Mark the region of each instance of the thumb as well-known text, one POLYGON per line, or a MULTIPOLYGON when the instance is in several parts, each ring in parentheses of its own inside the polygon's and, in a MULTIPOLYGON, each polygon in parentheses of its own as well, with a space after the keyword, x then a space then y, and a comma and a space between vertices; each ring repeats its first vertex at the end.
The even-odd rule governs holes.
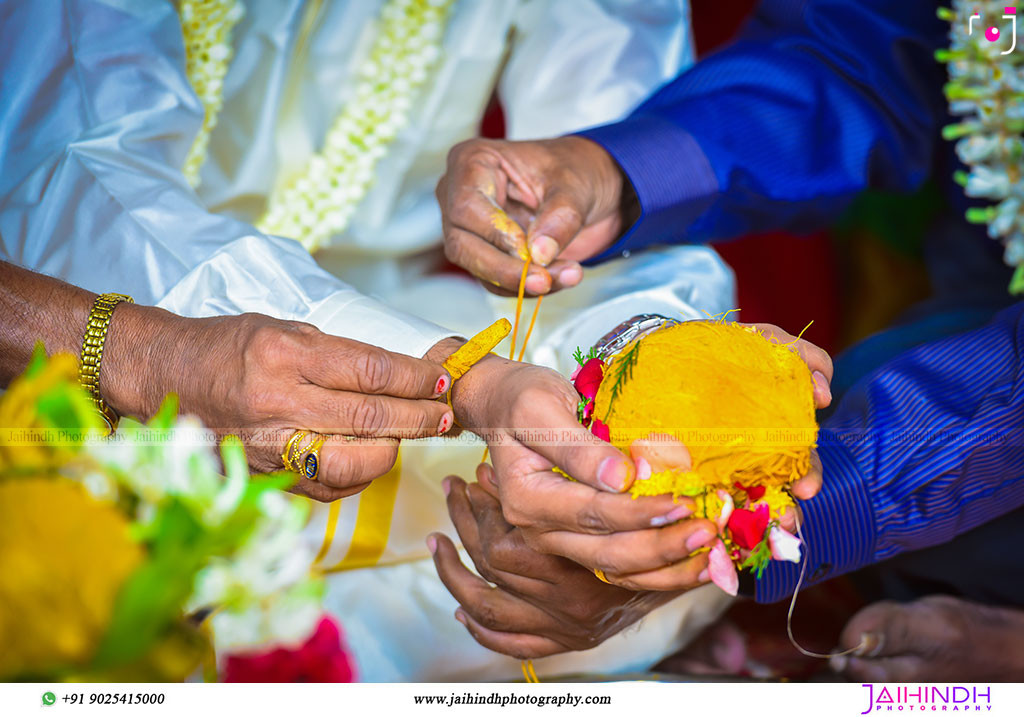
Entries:
POLYGON ((555 189, 544 197, 528 230, 527 243, 533 261, 545 266, 549 265, 575 238, 581 230, 586 212, 583 201, 577 194, 555 189))
MULTIPOLYGON (((558 467, 578 482, 605 491, 617 493, 627 490, 633 483, 636 473, 633 461, 614 446, 600 439, 578 423, 573 416, 572 422, 566 421, 559 426, 553 420, 531 432, 534 436, 527 435, 518 436, 528 447, 550 463, 558 467), (531 446, 528 438, 541 435, 557 436, 556 440, 541 441, 531 446)), ((496 445, 492 453, 498 475, 502 474, 499 463, 504 464, 507 458, 505 447, 496 445)))

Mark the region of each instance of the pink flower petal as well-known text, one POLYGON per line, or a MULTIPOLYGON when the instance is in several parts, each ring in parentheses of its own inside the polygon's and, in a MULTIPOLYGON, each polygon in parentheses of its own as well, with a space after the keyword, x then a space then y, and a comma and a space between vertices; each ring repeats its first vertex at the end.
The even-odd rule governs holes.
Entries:
POLYGON ((729 595, 736 596, 738 592, 738 575, 735 565, 729 556, 723 542, 719 539, 709 552, 709 573, 711 581, 729 595))
POLYGON ((716 494, 723 502, 723 506, 720 514, 717 520, 717 525, 720 531, 724 529, 728 522, 730 516, 734 509, 734 502, 730 494, 723 489, 719 489, 716 494))
POLYGON ((594 358, 587 361, 580 369, 572 380, 575 388, 585 398, 592 399, 597 395, 598 389, 603 379, 604 366, 603 362, 599 359, 594 358))
POLYGON ((274 648, 262 653, 237 653, 226 655, 223 682, 351 682, 355 679, 354 662, 345 644, 337 623, 331 618, 324 616, 312 636, 298 648, 274 648))
POLYGON ((770 529, 768 540, 773 559, 781 561, 787 561, 799 563, 801 558, 801 542, 799 538, 779 526, 775 526, 770 529))
POLYGON ((590 429, 593 434, 604 441, 610 443, 610 427, 595 417, 591 424, 590 429))

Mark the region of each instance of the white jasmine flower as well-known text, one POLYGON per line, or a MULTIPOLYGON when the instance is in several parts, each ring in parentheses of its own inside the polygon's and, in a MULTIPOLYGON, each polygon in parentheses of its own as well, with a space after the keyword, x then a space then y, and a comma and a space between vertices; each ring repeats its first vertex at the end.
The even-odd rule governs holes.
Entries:
POLYGON ((1024 117, 1024 70, 1015 53, 1001 54, 1009 49, 1011 34, 1004 19, 1005 4, 996 0, 953 0, 951 9, 939 9, 939 15, 950 23, 950 38, 953 55, 947 65, 950 81, 946 88, 951 112, 964 119, 949 134, 959 139, 956 148, 958 156, 969 168, 965 191, 968 196, 1000 200, 996 209, 991 211, 972 209, 968 216, 971 221, 988 222, 988 236, 1005 242, 1005 262, 1018 268, 1011 291, 1024 291, 1020 267, 1024 266, 1024 242, 1021 231, 1024 226, 1024 182, 1020 179, 1024 152, 1021 135, 1021 121, 1024 117), (983 28, 992 26, 1008 29, 997 42, 988 42, 983 28), (974 20, 974 33, 968 34, 970 18, 977 13, 981 21, 974 20))

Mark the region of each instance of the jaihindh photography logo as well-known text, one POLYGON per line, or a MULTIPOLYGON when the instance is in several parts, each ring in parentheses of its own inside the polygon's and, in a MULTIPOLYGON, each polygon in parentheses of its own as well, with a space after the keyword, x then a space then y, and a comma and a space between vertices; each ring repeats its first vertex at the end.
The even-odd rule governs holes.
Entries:
POLYGON ((890 712, 922 711, 937 712, 988 712, 992 710, 991 686, 965 685, 946 685, 942 686, 928 685, 890 685, 866 683, 862 685, 867 701, 867 707, 860 714, 869 714, 881 711, 890 712))

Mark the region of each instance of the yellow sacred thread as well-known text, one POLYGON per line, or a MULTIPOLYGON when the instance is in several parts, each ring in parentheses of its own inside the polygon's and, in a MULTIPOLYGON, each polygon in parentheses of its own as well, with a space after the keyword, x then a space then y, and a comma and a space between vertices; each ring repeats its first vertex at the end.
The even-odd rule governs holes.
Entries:
MULTIPOLYGON (((510 361, 515 357, 515 350, 519 324, 521 319, 524 299, 526 281, 530 264, 530 259, 528 254, 524 260, 524 264, 518 288, 513 334, 509 356, 510 361)), ((543 296, 539 296, 536 303, 528 329, 524 338, 518 360, 522 361, 539 312, 540 305, 543 296)), ((532 660, 524 660, 521 665, 527 683, 539 683, 540 681, 534 669, 532 660)), ((481 462, 487 462, 489 450, 485 447, 481 462)))
POLYGON ((524 298, 525 284, 530 263, 529 259, 525 260, 518 288, 514 325, 509 356, 509 360, 514 360, 515 356, 515 351, 524 298))
MULTIPOLYGON (((515 355, 516 340, 523 307, 526 280, 530 263, 528 255, 524 261, 524 265, 518 288, 517 300, 509 359, 513 359, 515 355)), ((538 299, 519 354, 519 361, 522 361, 524 354, 538 315, 542 296, 538 299)), ((526 683, 539 683, 531 660, 527 660, 520 663, 526 683)), ((489 450, 486 446, 480 462, 487 462, 489 455, 489 450)), ((508 323, 507 319, 502 320, 507 327, 508 323)))
MULTIPOLYGON (((401 453, 399 459, 388 474, 375 480, 362 494, 351 543, 345 557, 333 567, 320 569, 324 574, 376 565, 382 556, 388 540, 400 476, 401 453)), ((459 378, 509 334, 510 325, 507 319, 502 318, 472 338, 443 363, 454 381, 459 378)), ((322 561, 332 544, 340 514, 340 499, 330 505, 324 538, 314 563, 322 561)), ((529 262, 526 262, 519 286, 515 323, 517 328, 521 317, 525 283, 529 262)), ((519 359, 521 361, 539 313, 540 297, 539 297, 524 339, 519 359)), ((527 683, 540 683, 531 660, 525 660, 521 666, 527 683)), ((515 336, 509 357, 515 356, 515 336)), ((487 461, 488 451, 485 447, 482 461, 487 461)))
MULTIPOLYGON (((320 568, 323 572, 328 573, 375 565, 383 554, 387 543, 400 476, 401 452, 399 458, 389 473, 377 479, 361 494, 356 523, 348 552, 341 562, 330 568, 320 568)), ((460 378, 477 362, 486 355, 508 335, 512 324, 506 319, 502 318, 472 338, 443 363, 453 380, 460 378)), ((324 537, 314 562, 318 564, 324 560, 334 540, 340 515, 341 500, 330 504, 324 537)))
MULTIPOLYGON (((514 319, 515 319, 512 342, 509 357, 511 361, 515 354, 516 338, 521 317, 524 298, 525 284, 530 263, 528 254, 524 260, 524 266, 518 288, 518 295, 514 319)), ((539 296, 533 312, 531 320, 522 345, 518 360, 522 361, 539 312, 542 296, 539 296)), ((489 450, 486 446, 482 455, 481 462, 487 462, 489 455, 489 450)), ((501 319, 505 325, 509 325, 507 319, 501 319)))
POLYGON ((543 295, 537 297, 537 299, 527 331, 517 360, 521 363, 523 361, 526 349, 534 328, 538 315, 543 295))
POLYGON ((509 333, 511 329, 511 323, 503 317, 473 337, 444 361, 443 366, 448 372, 454 381, 462 377, 471 367, 494 349, 509 333))
POLYGON ((523 660, 521 663, 521 667, 524 677, 526 683, 540 683, 539 677, 536 674, 532 660, 523 660))

